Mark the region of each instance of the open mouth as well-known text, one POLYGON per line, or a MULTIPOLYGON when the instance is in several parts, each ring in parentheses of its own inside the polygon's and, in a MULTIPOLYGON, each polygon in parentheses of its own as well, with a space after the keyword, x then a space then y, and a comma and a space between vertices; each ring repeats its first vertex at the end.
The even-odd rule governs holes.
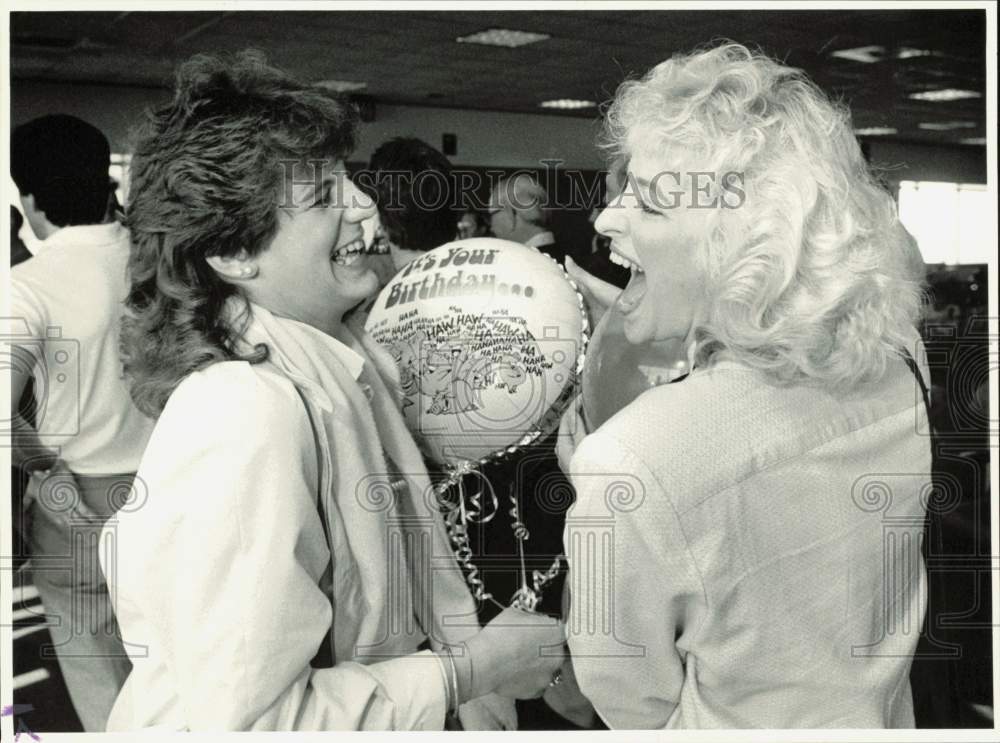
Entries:
POLYGON ((610 251, 610 259, 612 263, 622 266, 629 270, 640 273, 644 273, 641 265, 631 260, 612 248, 610 251))
POLYGON ((620 313, 626 316, 632 313, 640 306, 647 290, 647 283, 645 273, 641 265, 635 261, 625 256, 611 245, 610 258, 613 263, 624 267, 630 271, 630 278, 628 283, 616 300, 616 305, 620 313))
POLYGON ((334 250, 331 256, 331 260, 336 264, 340 266, 350 266, 357 262, 366 252, 364 241, 360 237, 334 250))

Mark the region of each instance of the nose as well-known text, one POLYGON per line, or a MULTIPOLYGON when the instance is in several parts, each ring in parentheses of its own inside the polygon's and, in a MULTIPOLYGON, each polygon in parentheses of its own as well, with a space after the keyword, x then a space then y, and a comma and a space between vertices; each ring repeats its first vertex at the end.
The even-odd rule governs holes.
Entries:
POLYGON ((348 178, 346 182, 345 194, 347 206, 345 217, 349 222, 360 222, 370 218, 376 213, 375 203, 369 196, 362 191, 348 178))
POLYGON ((622 234, 625 230, 626 223, 624 210, 620 199, 616 199, 601 211, 594 224, 594 229, 599 233, 608 237, 613 238, 622 234))

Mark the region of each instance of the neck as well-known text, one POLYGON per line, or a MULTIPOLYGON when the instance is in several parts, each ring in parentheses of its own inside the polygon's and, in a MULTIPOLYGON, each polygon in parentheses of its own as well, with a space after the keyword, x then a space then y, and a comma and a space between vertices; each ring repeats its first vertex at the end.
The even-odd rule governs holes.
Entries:
POLYGON ((536 225, 528 223, 526 223, 517 228, 512 235, 512 239, 517 242, 525 242, 547 230, 536 225))
POLYGON ((37 235, 40 240, 47 239, 56 233, 68 227, 88 227, 108 224, 114 221, 113 219, 104 219, 100 221, 86 224, 58 226, 45 219, 43 222, 37 225, 37 235))
POLYGON ((37 228, 33 226, 34 229, 39 240, 45 240, 63 228, 55 225, 46 220, 37 226, 37 228))
POLYGON ((292 318, 311 326, 332 337, 340 339, 344 329, 344 322, 342 316, 337 317, 332 316, 319 318, 307 319, 292 318))
POLYGON ((309 326, 332 337, 340 339, 344 326, 343 317, 329 316, 310 316, 306 314, 273 309, 267 302, 248 294, 251 302, 267 310, 273 315, 278 318, 292 320, 309 326))

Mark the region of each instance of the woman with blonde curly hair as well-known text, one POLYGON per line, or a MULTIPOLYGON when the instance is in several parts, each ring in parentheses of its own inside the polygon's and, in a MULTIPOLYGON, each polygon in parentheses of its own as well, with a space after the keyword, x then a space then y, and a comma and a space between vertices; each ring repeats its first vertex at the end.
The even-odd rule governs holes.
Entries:
POLYGON ((921 289, 911 246, 898 222, 892 200, 870 177, 846 113, 799 72, 734 43, 671 58, 620 88, 606 117, 607 147, 627 165, 620 191, 595 224, 632 275, 616 302, 629 342, 686 338, 693 372, 682 381, 649 390, 585 438, 581 419, 565 418, 561 456, 579 495, 567 522, 566 544, 571 570, 570 648, 579 685, 611 728, 913 727, 914 719, 908 674, 925 610, 926 575, 919 550, 931 458, 916 378, 921 289), (587 537, 595 520, 613 525, 609 541, 587 537))
POLYGON ((231 60, 198 56, 181 67, 173 100, 152 114, 132 160, 130 289, 122 338, 125 369, 137 405, 158 420, 137 474, 138 494, 104 530, 116 549, 104 564, 120 627, 134 666, 112 711, 108 729, 158 728, 204 730, 442 729, 449 712, 467 729, 497 729, 516 725, 513 697, 541 694, 561 663, 562 630, 555 621, 511 608, 482 630, 476 621, 474 603, 453 560, 419 452, 402 422, 394 363, 344 315, 378 288, 363 245, 361 223, 375 208, 347 177, 343 162, 353 143, 357 117, 351 107, 316 86, 299 83, 250 53, 231 60))

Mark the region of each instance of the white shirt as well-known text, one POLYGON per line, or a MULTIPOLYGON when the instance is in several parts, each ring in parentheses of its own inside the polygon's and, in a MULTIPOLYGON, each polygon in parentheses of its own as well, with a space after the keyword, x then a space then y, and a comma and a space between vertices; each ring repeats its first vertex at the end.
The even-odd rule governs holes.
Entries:
POLYGON ((39 407, 35 422, 43 444, 59 451, 61 457, 76 474, 105 475, 135 472, 153 424, 131 402, 118 353, 119 325, 127 289, 128 232, 118 223, 64 227, 39 244, 37 255, 12 269, 11 302, 13 343, 31 354, 26 363, 34 363, 35 394, 39 407))
POLYGON ((523 243, 532 247, 541 248, 555 243, 555 239, 554 234, 550 231, 543 231, 531 236, 523 243))

